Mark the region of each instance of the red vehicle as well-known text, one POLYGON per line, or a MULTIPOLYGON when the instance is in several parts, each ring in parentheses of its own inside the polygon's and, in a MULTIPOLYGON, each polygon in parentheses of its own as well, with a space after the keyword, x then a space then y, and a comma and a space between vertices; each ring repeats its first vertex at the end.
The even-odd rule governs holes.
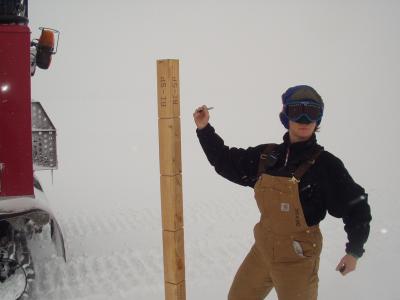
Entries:
POLYGON ((52 170, 57 168, 56 141, 56 131, 48 116, 39 102, 31 102, 31 78, 35 73, 36 66, 42 69, 48 69, 50 65, 52 56, 57 50, 59 31, 42 27, 40 39, 31 41, 30 32, 28 25, 28 0, 0 0, 0 299, 23 299, 28 297, 34 283, 35 275, 34 263, 29 245, 32 237, 37 234, 49 234, 54 244, 57 254, 66 259, 62 233, 54 215, 51 211, 41 185, 34 175, 37 170, 52 170))

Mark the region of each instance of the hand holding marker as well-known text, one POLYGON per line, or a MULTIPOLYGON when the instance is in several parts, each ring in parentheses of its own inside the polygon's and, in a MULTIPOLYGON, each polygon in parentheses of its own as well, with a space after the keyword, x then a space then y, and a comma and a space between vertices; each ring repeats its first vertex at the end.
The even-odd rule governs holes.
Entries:
POLYGON ((201 112, 206 108, 207 110, 211 110, 215 108, 213 107, 205 107, 205 108, 201 108, 197 111, 200 112, 201 112))
POLYGON ((197 108, 193 114, 194 120, 198 129, 202 129, 207 126, 209 119, 209 115, 208 111, 214 108, 215 107, 208 107, 205 105, 202 106, 197 108))

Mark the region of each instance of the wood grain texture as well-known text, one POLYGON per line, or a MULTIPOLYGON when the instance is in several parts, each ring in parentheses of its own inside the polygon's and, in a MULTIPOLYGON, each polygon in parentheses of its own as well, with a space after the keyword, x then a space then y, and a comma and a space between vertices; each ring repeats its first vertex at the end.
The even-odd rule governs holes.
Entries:
POLYGON ((157 91, 158 99, 158 112, 159 118, 171 118, 180 116, 180 98, 179 75, 179 60, 157 60, 157 79, 158 87, 157 91))
POLYGON ((158 108, 159 148, 160 172, 161 208, 162 213, 164 274, 165 288, 165 300, 186 300, 185 283, 184 235, 183 222, 182 170, 181 151, 180 99, 179 84, 179 60, 157 60, 157 86, 158 108))
POLYGON ((167 175, 171 176, 181 174, 182 170, 181 151, 181 137, 180 118, 175 118, 161 119, 161 117, 158 121, 159 129, 159 147, 160 169, 160 175, 167 175))
POLYGON ((162 215, 162 225, 164 230, 173 231, 183 228, 183 207, 182 184, 182 175, 178 174, 173 176, 160 176, 161 193, 162 215))
POLYGON ((185 300, 186 298, 185 285, 185 281, 183 281, 178 284, 174 284, 166 282, 165 285, 166 295, 165 299, 168 300, 176 300, 174 299, 185 300))
POLYGON ((185 272, 184 249, 184 231, 185 230, 181 229, 176 231, 168 231, 164 230, 163 233, 164 274, 164 280, 167 282, 177 284, 185 279, 185 272))

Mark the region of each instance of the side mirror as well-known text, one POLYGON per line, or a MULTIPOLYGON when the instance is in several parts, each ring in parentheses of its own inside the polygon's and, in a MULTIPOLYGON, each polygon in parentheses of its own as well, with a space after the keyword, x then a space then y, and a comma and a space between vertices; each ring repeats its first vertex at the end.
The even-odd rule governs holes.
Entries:
POLYGON ((52 55, 56 54, 58 46, 59 35, 59 31, 49 28, 42 28, 42 27, 38 29, 42 29, 41 35, 39 39, 35 44, 37 49, 36 58, 36 64, 39 68, 44 69, 48 69, 51 63, 52 55), (55 39, 57 40, 55 44, 55 39))

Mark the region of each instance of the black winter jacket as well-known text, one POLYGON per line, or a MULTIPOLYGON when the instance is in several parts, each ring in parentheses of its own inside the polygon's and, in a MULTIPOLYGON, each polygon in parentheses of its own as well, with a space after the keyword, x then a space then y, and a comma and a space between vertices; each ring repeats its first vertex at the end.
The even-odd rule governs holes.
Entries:
MULTIPOLYGON (((360 258, 364 252, 363 247, 368 238, 371 218, 370 207, 368 203, 368 197, 363 188, 352 179, 341 160, 327 151, 323 151, 315 163, 304 175, 299 184, 300 200, 308 226, 316 225, 325 218, 326 212, 335 217, 343 219, 348 239, 345 252, 360 258)), ((209 123, 205 128, 196 130, 201 145, 209 161, 214 167, 217 173, 229 180, 240 185, 252 187, 256 184, 260 154, 267 144, 263 144, 245 149, 230 147, 226 146, 221 138, 209 123)), ((308 141, 290 144, 288 133, 283 136, 283 143, 279 144, 274 152, 278 159, 274 165, 266 168, 265 173, 275 176, 292 177, 293 173, 300 164, 308 159, 318 147, 323 148, 317 144, 315 133, 308 141)))

